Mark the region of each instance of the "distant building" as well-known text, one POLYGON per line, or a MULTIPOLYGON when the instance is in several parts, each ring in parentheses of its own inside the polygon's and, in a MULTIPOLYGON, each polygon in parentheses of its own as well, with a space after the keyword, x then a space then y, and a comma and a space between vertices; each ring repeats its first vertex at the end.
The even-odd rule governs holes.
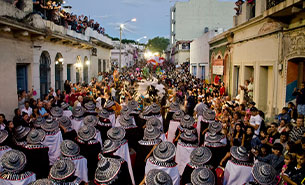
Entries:
MULTIPOLYGON (((121 53, 121 67, 129 67, 134 65, 136 61, 140 60, 144 58, 144 52, 145 48, 143 45, 139 45, 130 43, 131 44, 122 44, 121 53)), ((115 66, 119 67, 119 63, 120 47, 120 42, 118 41, 113 41, 114 49, 111 50, 111 62, 113 66, 115 66)))
POLYGON ((232 19, 233 14, 234 16, 234 1, 203 0, 191 0, 186 2, 176 2, 174 6, 170 9, 170 38, 171 50, 172 62, 179 64, 190 61, 189 51, 190 47, 190 43, 192 40, 201 36, 208 30, 222 28, 226 29, 231 28, 233 24, 232 19))
POLYGON ((209 50, 210 52, 209 43, 210 39, 217 35, 218 34, 222 33, 223 29, 213 29, 205 33, 200 37, 192 41, 190 45, 190 73, 198 78, 203 79, 209 79, 209 50))

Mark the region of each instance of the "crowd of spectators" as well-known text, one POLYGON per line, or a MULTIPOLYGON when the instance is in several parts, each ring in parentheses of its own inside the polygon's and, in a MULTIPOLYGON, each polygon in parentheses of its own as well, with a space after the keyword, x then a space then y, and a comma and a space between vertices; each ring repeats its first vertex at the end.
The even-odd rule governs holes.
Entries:
POLYGON ((54 1, 48 1, 44 4, 44 0, 33 0, 33 4, 34 12, 42 16, 43 18, 54 22, 55 24, 64 26, 65 28, 73 30, 79 33, 85 34, 86 28, 90 28, 96 31, 101 34, 105 34, 105 28, 101 27, 99 23, 94 21, 94 19, 91 19, 87 16, 81 15, 77 15, 72 13, 66 12, 61 3, 57 3, 54 1))
MULTIPOLYGON (((304 184, 305 170, 305 151, 304 102, 304 82, 300 89, 296 89, 294 93, 297 99, 297 105, 291 102, 272 120, 265 120, 264 112, 259 110, 252 98, 253 94, 252 87, 247 84, 240 89, 248 92, 242 100, 235 98, 231 98, 226 91, 225 84, 218 81, 210 83, 196 78, 189 73, 189 64, 184 64, 176 68, 173 64, 164 63, 161 69, 142 63, 134 66, 120 73, 100 73, 97 78, 93 78, 89 84, 72 83, 66 81, 63 91, 50 88, 49 93, 40 99, 35 99, 24 91, 19 94, 19 107, 15 109, 15 118, 11 121, 5 121, 5 115, 0 115, 0 128, 8 131, 10 138, 19 137, 14 130, 21 127, 32 127, 38 118, 49 119, 53 116, 52 110, 67 104, 66 111, 72 111, 69 117, 73 125, 83 119, 75 118, 78 107, 86 107, 93 102, 96 112, 102 111, 113 101, 110 112, 113 112, 113 125, 120 125, 125 113, 135 117, 136 130, 133 124, 132 128, 125 129, 130 151, 134 151, 137 157, 142 152, 137 145, 141 135, 144 131, 145 119, 135 116, 127 111, 126 106, 132 101, 137 100, 137 110, 150 116, 152 110, 157 110, 149 107, 160 107, 157 111, 162 127, 156 126, 161 133, 163 142, 170 142, 174 144, 173 150, 177 150, 175 162, 170 165, 177 164, 179 169, 179 174, 169 174, 175 184, 185 184, 190 182, 191 176, 189 170, 193 159, 190 153, 199 149, 211 151, 211 157, 202 167, 212 170, 218 184, 283 184, 304 184), (163 87, 165 92, 156 96, 149 92, 145 94, 136 90, 143 78, 156 82, 163 87), (179 123, 180 125, 173 130, 174 111, 181 111, 185 115, 179 123), (257 174, 257 168, 262 168, 264 173, 257 174), (256 177, 262 178, 268 176, 268 183, 256 177), (183 145, 188 152, 180 152, 183 145), (143 76, 143 71, 149 72, 143 76), (182 154, 182 159, 178 157, 182 154)), ((144 170, 146 175, 146 167, 142 164, 141 169, 133 168, 136 182, 143 180, 144 170)), ((155 152, 144 154, 151 158, 155 157, 155 152)), ((61 133, 65 134, 67 130, 63 129, 61 133)), ((101 134, 104 143, 105 134, 101 134)), ((14 148, 14 139, 10 145, 14 148)), ((154 149, 152 145, 148 152, 154 149)), ((252 77, 249 83, 253 83, 252 77)), ((163 163, 155 163, 162 166, 163 163)))

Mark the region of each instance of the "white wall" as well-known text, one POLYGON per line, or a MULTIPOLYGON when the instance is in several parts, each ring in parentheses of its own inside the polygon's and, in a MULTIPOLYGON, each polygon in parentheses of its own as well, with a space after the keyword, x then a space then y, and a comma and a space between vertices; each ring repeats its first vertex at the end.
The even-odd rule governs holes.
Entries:
POLYGON ((175 38, 176 41, 183 40, 192 40, 201 36, 204 32, 204 28, 207 27, 210 29, 219 28, 219 27, 227 29, 232 27, 233 23, 232 17, 235 13, 234 6, 235 8, 235 1, 203 0, 191 0, 187 2, 176 2, 175 7, 174 18, 175 22, 174 26, 175 38))
MULTIPOLYGON (((200 65, 204 64, 205 68, 205 79, 208 79, 209 73, 209 43, 208 43, 211 38, 212 38, 219 33, 214 31, 216 30, 212 30, 204 34, 200 37, 196 39, 191 42, 190 53, 190 65, 193 66, 197 66, 197 70, 196 74, 197 78, 200 78, 201 76, 201 70, 200 65)), ((193 69, 191 66, 190 71, 193 75, 193 69)))

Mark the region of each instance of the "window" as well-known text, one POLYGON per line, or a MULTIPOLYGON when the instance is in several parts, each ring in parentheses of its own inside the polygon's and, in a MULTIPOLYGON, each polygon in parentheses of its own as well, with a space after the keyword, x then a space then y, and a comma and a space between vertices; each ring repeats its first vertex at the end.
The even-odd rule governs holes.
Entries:
POLYGON ((171 27, 171 31, 174 32, 174 24, 172 22, 171 27))
POLYGON ((171 18, 172 16, 172 20, 174 20, 174 11, 170 12, 172 13, 171 18))
POLYGON ((192 71, 194 76, 197 76, 197 66, 192 66, 192 71))
POLYGON ((174 43, 174 36, 172 36, 171 41, 173 45, 174 43))

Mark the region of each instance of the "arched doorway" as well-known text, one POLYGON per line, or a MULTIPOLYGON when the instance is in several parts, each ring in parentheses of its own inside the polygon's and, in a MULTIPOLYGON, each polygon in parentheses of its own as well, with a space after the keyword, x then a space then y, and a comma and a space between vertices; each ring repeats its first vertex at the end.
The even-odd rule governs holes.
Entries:
POLYGON ((59 89, 63 89, 63 66, 64 60, 62 55, 60 54, 62 53, 57 53, 55 59, 55 90, 59 89))
POLYGON ((43 51, 40 57, 40 96, 42 99, 44 95, 48 93, 48 89, 50 88, 51 84, 51 73, 50 75, 51 70, 50 66, 51 62, 49 53, 47 51, 43 51))
POLYGON ((75 67, 76 65, 76 83, 80 83, 80 73, 82 64, 81 59, 81 57, 79 56, 77 56, 77 61, 75 67))
POLYGON ((296 57, 298 58, 295 58, 288 60, 287 64, 286 91, 286 103, 287 103, 295 99, 297 97, 291 95, 293 94, 295 88, 299 90, 303 81, 304 83, 305 79, 305 58, 300 57, 296 57))
POLYGON ((90 64, 90 62, 87 56, 85 56, 84 59, 83 76, 83 78, 84 82, 88 84, 88 78, 89 80, 88 74, 89 76, 88 71, 88 67, 90 64))

